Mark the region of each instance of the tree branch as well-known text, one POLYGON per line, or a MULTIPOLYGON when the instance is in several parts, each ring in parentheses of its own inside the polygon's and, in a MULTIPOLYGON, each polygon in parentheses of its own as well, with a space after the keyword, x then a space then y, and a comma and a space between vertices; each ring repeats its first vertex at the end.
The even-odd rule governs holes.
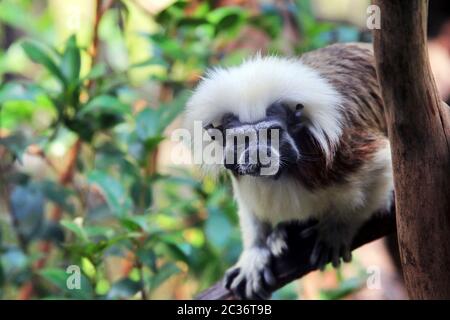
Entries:
MULTIPOLYGON (((273 261, 273 271, 278 283, 272 288, 272 292, 297 279, 302 277, 312 271, 316 270, 315 266, 311 265, 309 259, 315 243, 314 237, 304 239, 300 237, 300 231, 306 228, 311 224, 304 224, 302 225, 292 224, 288 230, 288 246, 289 250, 285 256, 278 258, 273 261)), ((391 209, 378 212, 376 215, 363 226, 355 238, 352 245, 353 250, 361 246, 384 236, 395 233, 396 229, 395 212, 395 207, 393 204, 391 209)), ((237 298, 223 286, 223 279, 208 289, 200 293, 196 298, 200 300, 236 300, 237 298)))

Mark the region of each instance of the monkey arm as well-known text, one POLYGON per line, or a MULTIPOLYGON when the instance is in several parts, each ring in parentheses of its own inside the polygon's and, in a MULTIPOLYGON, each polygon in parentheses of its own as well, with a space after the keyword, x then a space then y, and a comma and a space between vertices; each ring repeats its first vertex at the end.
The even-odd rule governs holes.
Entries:
POLYGON ((271 231, 271 226, 263 222, 250 211, 246 208, 245 203, 239 203, 239 210, 240 226, 242 230, 243 246, 243 250, 237 263, 226 272, 224 278, 224 287, 228 289, 237 297, 241 299, 267 299, 271 293, 268 289, 275 285, 275 278, 271 269, 272 252, 266 243, 267 238, 271 231))
MULTIPOLYGON (((300 238, 301 231, 310 225, 293 225, 288 231, 287 243, 289 248, 286 255, 274 259, 273 271, 276 279, 276 284, 271 291, 274 291, 295 280, 302 277, 315 269, 310 262, 310 256, 315 242, 315 238, 308 238, 304 239, 300 238)), ((351 246, 353 250, 363 245, 382 237, 396 232, 395 209, 394 203, 390 210, 384 210, 377 213, 367 222, 363 226, 357 234, 351 246)), ((237 298, 232 293, 223 287, 223 279, 213 286, 197 295, 196 299, 203 300, 215 300, 228 299, 232 300, 237 298)))

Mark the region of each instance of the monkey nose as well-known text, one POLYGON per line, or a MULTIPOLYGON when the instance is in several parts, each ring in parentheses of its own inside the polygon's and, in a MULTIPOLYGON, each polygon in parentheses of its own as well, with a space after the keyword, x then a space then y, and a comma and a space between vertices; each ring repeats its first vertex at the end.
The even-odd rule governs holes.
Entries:
POLYGON ((243 164, 239 166, 239 174, 244 175, 248 175, 257 176, 261 173, 260 172, 261 165, 258 163, 254 164, 243 164))
POLYGON ((238 173, 241 175, 258 175, 260 170, 260 165, 258 157, 258 151, 257 147, 251 146, 242 151, 243 152, 239 155, 238 164, 238 173))

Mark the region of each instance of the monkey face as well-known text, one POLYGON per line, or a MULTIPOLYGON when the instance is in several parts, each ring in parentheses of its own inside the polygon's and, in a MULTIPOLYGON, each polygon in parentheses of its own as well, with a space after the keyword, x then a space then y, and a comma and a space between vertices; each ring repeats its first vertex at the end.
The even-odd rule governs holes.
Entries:
POLYGON ((277 102, 271 105, 266 112, 266 117, 257 122, 249 123, 242 123, 237 116, 229 112, 223 116, 220 127, 214 128, 210 126, 204 129, 219 129, 222 133, 224 137, 223 141, 224 153, 224 167, 237 175, 266 176, 278 178, 283 170, 293 164, 297 163, 300 155, 294 138, 296 134, 303 126, 301 116, 303 105, 298 104, 295 111, 291 109, 285 104, 277 102))

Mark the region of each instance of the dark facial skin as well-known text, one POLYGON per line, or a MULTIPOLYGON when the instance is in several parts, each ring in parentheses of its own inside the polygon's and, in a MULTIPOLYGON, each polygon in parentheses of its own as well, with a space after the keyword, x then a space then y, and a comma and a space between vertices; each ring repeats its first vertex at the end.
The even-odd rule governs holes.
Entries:
MULTIPOLYGON (((271 130, 278 130, 279 134, 279 157, 282 163, 274 174, 269 177, 277 179, 284 170, 290 166, 295 165, 298 161, 299 155, 297 151, 299 148, 296 137, 304 127, 302 119, 302 113, 303 105, 299 104, 294 111, 285 104, 281 103, 274 103, 267 109, 265 118, 255 123, 242 123, 237 116, 230 113, 223 116, 222 125, 218 128, 226 135, 228 129, 238 129, 243 126, 250 125, 254 126, 261 125, 268 128, 267 132, 268 144, 264 144, 264 148, 267 148, 269 158, 271 154, 270 148, 271 130), (293 147, 293 142, 297 148, 293 147)), ((261 176, 261 167, 263 166, 259 161, 255 164, 250 165, 245 162, 238 165, 235 160, 233 163, 225 163, 225 167, 232 172, 235 176, 244 175, 261 176)), ((234 146, 235 159, 238 158, 236 147, 234 146)), ((224 139, 224 146, 225 148, 228 139, 224 139)), ((262 148, 261 147, 258 140, 258 148, 262 148)), ((246 148, 249 146, 246 143, 246 148)), ((249 161, 247 156, 246 161, 249 161)))

